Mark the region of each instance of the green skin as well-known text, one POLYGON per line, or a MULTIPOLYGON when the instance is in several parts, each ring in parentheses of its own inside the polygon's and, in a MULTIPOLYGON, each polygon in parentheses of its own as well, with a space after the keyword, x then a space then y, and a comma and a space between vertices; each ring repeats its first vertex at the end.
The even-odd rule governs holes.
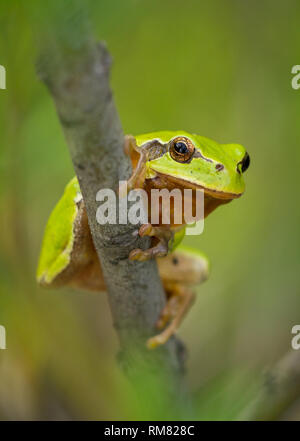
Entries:
MULTIPOLYGON (((53 281, 67 268, 71 261, 71 255, 75 239, 74 232, 74 223, 78 211, 77 202, 82 198, 78 181, 75 176, 67 185, 61 198, 53 210, 48 220, 44 234, 37 272, 37 281, 44 286, 51 286, 53 281)), ((198 250, 180 245, 185 235, 185 230, 183 229, 175 234, 171 252, 176 250, 188 256, 194 260, 198 260, 207 271, 209 270, 209 261, 206 255, 198 250)))
POLYGON ((136 136, 136 142, 138 147, 151 140, 158 139, 167 144, 171 139, 180 136, 188 137, 193 143, 196 148, 203 156, 211 161, 207 161, 202 158, 195 158, 189 163, 179 163, 173 160, 168 152, 162 156, 148 162, 147 173, 147 177, 154 177, 156 171, 164 175, 180 179, 212 191, 227 193, 235 197, 239 197, 245 191, 245 185, 242 173, 237 172, 237 164, 241 162, 246 154, 246 150, 242 145, 236 144, 220 144, 210 139, 183 131, 162 131, 136 136), (225 167, 221 172, 216 169, 216 164, 221 164, 225 167))
POLYGON ((74 242, 74 232, 73 228, 78 209, 76 203, 81 197, 80 187, 76 176, 67 184, 63 195, 53 210, 48 220, 44 234, 41 252, 37 272, 37 281, 51 286, 52 281, 69 265, 74 242))
MULTIPOLYGON (((182 131, 163 131, 135 136, 137 147, 141 148, 144 143, 155 139, 165 143, 178 136, 183 136, 189 138, 195 146, 196 151, 200 152, 202 156, 194 159, 189 163, 179 163, 172 159, 168 151, 156 159, 147 162, 147 173, 146 178, 154 177, 157 172, 167 177, 178 178, 187 184, 187 189, 191 185, 224 195, 229 198, 239 197, 244 191, 245 184, 241 170, 241 163, 246 153, 244 147, 238 144, 219 144, 207 138, 182 131), (216 168, 217 163, 224 166, 221 171, 216 168)), ((51 214, 46 227, 37 272, 37 280, 45 285, 51 285, 52 281, 69 265, 74 242, 74 223, 78 210, 76 203, 82 198, 77 178, 73 178, 66 187, 63 195, 51 214)), ((208 263, 206 256, 196 250, 189 250, 185 248, 184 252, 189 254, 192 258, 208 263)), ((184 236, 184 229, 175 234, 174 248, 178 246, 184 236)), ((179 245, 177 251, 181 250, 179 245)))

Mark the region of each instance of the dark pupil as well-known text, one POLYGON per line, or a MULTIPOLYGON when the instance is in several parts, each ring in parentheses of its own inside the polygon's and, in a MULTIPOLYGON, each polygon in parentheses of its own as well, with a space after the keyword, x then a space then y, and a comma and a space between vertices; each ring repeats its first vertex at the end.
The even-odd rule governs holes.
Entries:
POLYGON ((186 144, 183 142, 176 142, 174 146, 175 151, 180 154, 184 154, 188 152, 188 148, 186 144))

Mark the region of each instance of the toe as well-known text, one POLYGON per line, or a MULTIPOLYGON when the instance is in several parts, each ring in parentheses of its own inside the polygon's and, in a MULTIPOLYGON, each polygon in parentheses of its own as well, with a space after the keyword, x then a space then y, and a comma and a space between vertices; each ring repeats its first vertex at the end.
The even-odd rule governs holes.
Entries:
POLYGON ((152 232, 153 228, 151 224, 145 224, 141 226, 139 230, 139 235, 142 237, 147 236, 151 236, 152 234, 152 232))
POLYGON ((154 349, 163 344, 164 344, 164 340, 162 339, 160 335, 153 337, 148 339, 146 344, 148 349, 154 349))
POLYGON ((129 255, 129 259, 135 261, 133 260, 140 261, 144 261, 149 260, 150 257, 142 250, 140 249, 135 249, 131 251, 129 255))

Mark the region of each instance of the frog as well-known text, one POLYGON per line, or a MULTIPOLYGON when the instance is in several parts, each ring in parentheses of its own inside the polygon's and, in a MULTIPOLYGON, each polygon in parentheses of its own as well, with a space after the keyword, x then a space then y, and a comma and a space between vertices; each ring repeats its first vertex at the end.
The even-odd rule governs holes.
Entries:
MULTIPOLYGON (((204 193, 204 219, 220 206, 240 197, 245 191, 244 173, 250 165, 250 156, 241 144, 220 144, 208 138, 184 131, 160 131, 140 135, 126 135, 124 149, 130 158, 133 171, 127 183, 126 192, 136 189, 143 189, 150 195, 152 190, 189 189, 193 191, 191 203, 195 204, 195 194, 198 189, 204 193)), ((91 291, 105 291, 106 287, 101 266, 92 239, 85 207, 78 180, 75 176, 65 188, 65 192, 50 215, 45 231, 37 272, 37 280, 40 285, 48 287, 70 286, 75 289, 91 291)), ((146 342, 148 348, 153 349, 166 343, 179 327, 184 317, 194 302, 196 287, 209 278, 210 264, 206 255, 197 249, 187 248, 182 242, 185 236, 186 226, 184 216, 179 224, 175 222, 174 215, 166 226, 162 221, 161 212, 156 224, 146 223, 139 227, 138 235, 151 237, 151 245, 147 250, 133 249, 128 256, 130 260, 145 261, 153 258, 157 260, 158 269, 166 295, 166 304, 160 315, 156 324, 158 332, 146 342)))
MULTIPOLYGON (((250 157, 243 146, 239 144, 220 144, 210 139, 183 131, 162 131, 136 136, 126 136, 125 150, 130 155, 133 167, 133 173, 127 183, 127 191, 138 188, 144 189, 147 193, 150 202, 152 191, 166 189, 170 191, 177 188, 182 192, 186 189, 192 190, 191 205, 194 206, 196 202, 196 191, 202 191, 204 195, 204 210, 203 217, 205 218, 219 206, 238 198, 244 193, 245 185, 243 174, 250 165, 250 157)), ((143 261, 156 256, 165 256, 172 248, 171 244, 177 231, 185 226, 185 219, 183 215, 182 224, 176 224, 174 214, 167 226, 162 224, 162 213, 159 213, 159 221, 155 226, 151 223, 143 224, 138 231, 140 236, 150 236, 156 239, 153 242, 154 246, 146 250, 136 249, 131 251, 129 259, 143 261)), ((152 208, 149 204, 149 217, 152 208)))

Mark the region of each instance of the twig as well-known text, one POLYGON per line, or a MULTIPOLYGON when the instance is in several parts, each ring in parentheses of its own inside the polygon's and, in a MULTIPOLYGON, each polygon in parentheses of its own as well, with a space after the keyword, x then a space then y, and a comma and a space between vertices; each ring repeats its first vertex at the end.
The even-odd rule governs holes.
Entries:
POLYGON ((240 420, 271 420, 278 419, 281 415, 300 395, 300 351, 291 351, 270 370, 263 377, 261 386, 258 394, 255 398, 240 414, 237 419, 240 420))
POLYGON ((128 261, 128 253, 135 248, 149 246, 148 240, 132 235, 137 226, 127 225, 99 225, 96 221, 96 211, 98 207, 95 197, 99 189, 106 188, 117 190, 119 181, 128 179, 131 173, 130 163, 123 151, 123 133, 109 84, 110 56, 103 43, 97 44, 93 38, 81 7, 76 13, 72 2, 72 14, 66 7, 61 11, 54 11, 38 30, 38 37, 41 41, 38 62, 38 72, 41 79, 46 84, 53 99, 64 131, 85 203, 93 239, 104 273, 114 325, 120 339, 122 363, 130 377, 134 379, 142 395, 148 392, 156 403, 163 403, 172 408, 181 408, 182 402, 186 397, 183 375, 184 351, 180 342, 174 338, 165 346, 155 351, 148 351, 145 347, 146 339, 155 332, 154 325, 165 302, 165 297, 157 271, 156 262, 136 263, 128 261), (149 386, 143 385, 145 379, 149 386))

